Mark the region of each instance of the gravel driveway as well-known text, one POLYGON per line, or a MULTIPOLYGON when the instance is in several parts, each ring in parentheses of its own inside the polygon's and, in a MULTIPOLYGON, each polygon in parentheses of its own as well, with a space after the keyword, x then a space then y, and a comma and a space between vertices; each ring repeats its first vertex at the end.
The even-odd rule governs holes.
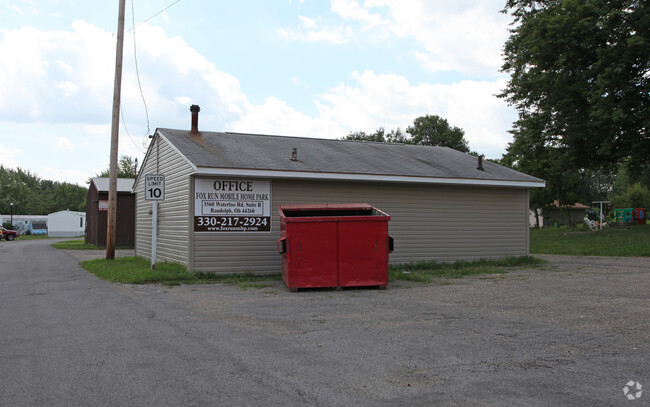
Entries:
MULTIPOLYGON (((431 284, 391 283, 388 290, 314 290, 290 293, 281 282, 270 283, 268 287, 243 290, 231 285, 185 286, 170 289, 159 286, 116 286, 125 295, 153 305, 162 299, 181 306, 185 314, 202 323, 200 328, 208 336, 214 323, 225 323, 240 331, 246 347, 257 351, 245 356, 261 370, 275 372, 290 381, 312 383, 304 390, 317 405, 318 391, 332 391, 351 396, 345 401, 367 405, 426 405, 491 406, 515 405, 566 406, 628 405, 623 388, 631 379, 650 386, 650 301, 650 270, 648 258, 605 258, 543 255, 549 263, 538 269, 513 271, 505 275, 490 275, 459 279, 441 279, 431 284)), ((650 405, 649 391, 636 405, 650 405)))
POLYGON ((540 268, 458 279, 441 279, 426 285, 399 282, 390 284, 387 290, 365 289, 288 291, 281 281, 263 287, 243 289, 235 285, 214 284, 197 286, 125 285, 103 281, 77 267, 79 259, 92 257, 92 253, 59 251, 37 240, 0 245, 0 259, 5 266, 0 271, 0 353, 0 405, 23 406, 181 406, 650 406, 650 390, 636 391, 636 382, 650 389, 650 274, 649 259, 542 256, 550 262, 540 268))

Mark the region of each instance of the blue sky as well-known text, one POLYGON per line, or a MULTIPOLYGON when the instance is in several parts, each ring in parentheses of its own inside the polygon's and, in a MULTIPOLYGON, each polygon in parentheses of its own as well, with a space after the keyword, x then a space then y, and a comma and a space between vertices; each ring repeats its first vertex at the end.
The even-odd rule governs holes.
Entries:
MULTIPOLYGON (((378 0, 280 0, 274 1, 126 0, 126 27, 119 154, 135 156, 141 161, 154 128, 190 128, 190 104, 201 105, 200 130, 247 132, 336 139, 354 131, 372 132, 380 127, 405 130, 418 115, 435 114, 464 129, 471 149, 494 159, 501 156, 511 138, 508 132, 517 114, 495 95, 505 86, 508 77, 500 73, 502 48, 511 18, 499 12, 506 1, 378 0), (136 73, 136 57, 142 94, 136 73)), ((109 158, 118 0, 0 0, 0 162, 9 168, 21 167, 45 179, 85 184, 86 180, 108 167, 109 158)))

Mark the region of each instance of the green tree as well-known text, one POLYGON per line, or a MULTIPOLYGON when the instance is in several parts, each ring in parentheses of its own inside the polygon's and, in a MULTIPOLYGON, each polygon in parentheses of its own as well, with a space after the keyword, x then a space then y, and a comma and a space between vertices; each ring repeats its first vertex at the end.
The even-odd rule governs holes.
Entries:
POLYGON ((470 151, 468 143, 464 137, 464 132, 461 128, 454 126, 450 126, 447 120, 435 115, 425 115, 415 119, 412 126, 407 127, 406 132, 412 136, 408 141, 409 144, 425 145, 432 146, 445 146, 462 152, 469 153, 470 151))
POLYGON ((12 209, 10 203, 14 201, 13 214, 44 215, 61 210, 69 209, 76 211, 85 211, 85 201, 88 189, 75 184, 40 179, 38 176, 20 168, 10 170, 0 165, 0 213, 9 214, 12 209))
POLYGON ((519 111, 519 118, 513 129, 515 145, 520 137, 527 140, 535 139, 536 144, 551 149, 560 149, 571 168, 615 170, 617 165, 623 162, 636 174, 650 162, 650 107, 650 2, 637 0, 508 0, 504 12, 512 15, 514 19, 511 34, 504 47, 505 62, 501 70, 512 75, 500 97, 504 98, 519 111))
POLYGON ((639 183, 635 183, 628 186, 625 190, 618 194, 612 196, 612 201, 615 208, 643 208, 650 209, 650 193, 647 187, 644 186, 639 183))
POLYGON ((340 139, 345 140, 368 141, 373 142, 396 143, 406 143, 407 139, 399 128, 398 128, 387 133, 383 127, 380 127, 373 133, 368 134, 362 131, 355 132, 351 132, 346 136, 340 139))
MULTIPOLYGON (((132 157, 127 155, 121 155, 118 162, 118 171, 117 178, 135 178, 137 173, 137 158, 132 157)), ((96 175, 96 177, 104 178, 108 178, 110 175, 110 168, 109 168, 96 175)), ((88 183, 90 184, 91 180, 89 178, 88 183)))
POLYGON ((362 131, 352 132, 341 139, 345 140, 352 140, 391 143, 398 143, 449 147, 462 152, 478 155, 476 152, 470 152, 468 144, 464 137, 464 132, 461 128, 454 126, 450 126, 447 120, 435 115, 425 115, 415 119, 413 125, 408 127, 406 131, 410 136, 405 135, 399 128, 388 132, 382 127, 378 128, 374 133, 366 133, 362 131))

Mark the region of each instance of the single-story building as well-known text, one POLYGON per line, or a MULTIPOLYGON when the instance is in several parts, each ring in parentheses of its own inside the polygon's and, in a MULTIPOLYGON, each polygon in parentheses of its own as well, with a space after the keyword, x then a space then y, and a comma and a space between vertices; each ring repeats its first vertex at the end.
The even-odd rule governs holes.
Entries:
POLYGON ((84 236, 86 227, 86 214, 87 213, 67 210, 55 212, 47 215, 48 232, 48 236, 53 237, 75 237, 84 236))
POLYGON ((278 205, 322 203, 367 203, 391 215, 388 232, 394 239, 394 251, 390 257, 391 264, 425 260, 446 261, 529 255, 528 209, 530 188, 545 187, 542 180, 449 148, 425 146, 203 131, 198 130, 198 106, 192 106, 192 130, 156 129, 133 188, 136 198, 136 255, 152 258, 153 204, 157 204, 156 260, 178 262, 192 271, 215 272, 278 272, 281 266, 281 257, 277 252, 276 241, 280 236, 278 205), (164 200, 151 200, 152 185, 146 185, 147 176, 156 183, 152 175, 164 176, 164 200))
MULTIPOLYGON (((102 247, 106 247, 107 229, 108 199, 110 178, 98 177, 92 179, 90 184, 86 202, 86 217, 87 221, 86 232, 86 242, 102 247)), ((135 240, 135 196, 132 191, 134 179, 130 178, 118 178, 117 181, 116 228, 115 232, 116 242, 116 246, 129 247, 134 246, 135 240)))
POLYGON ((4 225, 5 222, 10 222, 13 218, 13 223, 10 228, 17 231, 22 235, 28 234, 35 235, 47 234, 47 215, 26 215, 14 214, 13 216, 9 215, 0 215, 0 224, 4 225))
POLYGON ((543 215, 546 221, 543 225, 548 226, 554 226, 567 225, 572 226, 583 222, 585 216, 590 207, 587 205, 580 203, 576 203, 569 205, 561 206, 558 200, 555 200, 550 208, 544 211, 543 215))

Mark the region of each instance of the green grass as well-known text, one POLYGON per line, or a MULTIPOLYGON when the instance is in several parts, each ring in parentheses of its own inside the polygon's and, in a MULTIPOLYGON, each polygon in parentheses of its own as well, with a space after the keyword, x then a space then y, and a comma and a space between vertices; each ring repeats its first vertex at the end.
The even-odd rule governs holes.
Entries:
MULTIPOLYGON (((105 250, 107 247, 102 247, 87 243, 86 244, 84 239, 76 239, 72 240, 57 242, 52 244, 52 246, 58 249, 73 250, 105 250)), ((117 246, 116 249, 133 249, 133 246, 117 246)))
MULTIPOLYGON (((251 273, 237 274, 191 273, 183 266, 177 263, 165 262, 157 263, 155 271, 152 271, 150 261, 141 257, 134 256, 130 257, 119 257, 112 260, 98 259, 81 262, 81 267, 102 279, 113 282, 132 284, 147 284, 158 283, 170 286, 185 284, 187 285, 220 283, 237 285, 241 290, 268 288, 274 286, 274 282, 282 280, 281 273, 257 275, 251 273)), ((450 278, 458 278, 469 275, 505 273, 510 269, 517 267, 534 267, 544 262, 531 256, 498 260, 460 261, 452 263, 423 262, 406 264, 389 267, 389 281, 400 280, 418 282, 431 282, 433 278, 439 277, 450 278)))
MULTIPOLYGON (((185 267, 176 263, 158 262, 156 270, 152 272, 150 261, 140 257, 119 257, 113 260, 99 259, 82 262, 81 267, 103 279, 114 282, 133 284, 161 283, 166 285, 223 283, 236 285, 243 290, 254 288, 261 289, 273 286, 273 282, 281 280, 281 273, 257 275, 251 273, 241 274, 189 273, 185 267)), ((650 226, 640 225, 627 227, 610 227, 597 232, 550 228, 538 230, 531 230, 531 253, 538 254, 621 256, 650 256, 650 226)), ((457 261, 452 263, 424 262, 402 264, 389 266, 389 280, 429 283, 436 278, 460 278, 466 276, 485 274, 503 274, 515 268, 540 266, 544 261, 534 257, 527 256, 497 260, 457 261)), ((99 249, 95 246, 85 244, 83 240, 72 240, 53 244, 56 248, 69 249, 99 249)))
POLYGON ((95 245, 86 243, 83 239, 76 239, 74 240, 70 240, 53 243, 52 246, 58 249, 73 250, 97 250, 102 248, 95 245))
POLYGON ((645 257, 650 256, 650 225, 634 225, 630 226, 620 226, 606 227, 597 232, 576 230, 567 228, 555 228, 531 229, 530 236, 531 240, 530 251, 534 254, 583 255, 600 256, 620 256, 625 257, 634 256, 645 257))
POLYGON ((134 256, 130 257, 119 257, 112 260, 98 259, 81 262, 80 265, 86 270, 107 281, 131 284, 140 284, 159 283, 167 285, 220 283, 238 285, 241 289, 258 288, 265 288, 270 286, 269 282, 281 280, 281 274, 255 275, 251 273, 222 275, 213 273, 191 273, 183 266, 177 263, 165 262, 157 263, 155 271, 151 270, 151 262, 141 257, 134 256))
POLYGON ((407 263, 393 266, 389 266, 389 281, 394 281, 399 280, 425 283, 429 283, 435 278, 460 278, 466 276, 482 274, 501 274, 505 273, 510 269, 518 267, 535 267, 545 262, 535 257, 525 256, 523 257, 512 257, 496 260, 458 261, 452 263, 432 262, 427 262, 407 263))

